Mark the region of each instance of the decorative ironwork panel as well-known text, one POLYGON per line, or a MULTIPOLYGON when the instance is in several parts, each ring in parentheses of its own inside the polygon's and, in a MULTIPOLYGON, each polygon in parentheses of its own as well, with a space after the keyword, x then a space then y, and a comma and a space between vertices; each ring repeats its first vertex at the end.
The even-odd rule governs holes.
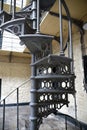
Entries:
POLYGON ((51 75, 56 74, 54 75, 63 74, 61 75, 68 74, 66 75, 70 74, 70 64, 62 64, 60 62, 58 66, 58 64, 56 65, 52 64, 54 65, 50 64, 52 65, 47 64, 49 65, 45 64, 47 65, 41 65, 37 67, 37 75, 51 75))
MULTIPOLYGON (((41 79, 37 81, 38 83, 38 89, 42 89, 46 90, 44 89, 55 90, 59 90, 66 91, 64 90, 70 90, 70 92, 70 94, 72 90, 72 92, 75 91, 74 88, 75 90, 74 85, 74 77, 71 78, 61 79, 60 78, 56 79, 58 78, 54 79, 41 79)), ((69 91, 68 91, 68 92, 69 92, 69 91)))
POLYGON ((24 25, 25 24, 14 24, 16 25, 11 25, 6 29, 8 30, 12 33, 16 35, 20 35, 24 33, 24 30, 22 29, 24 25))
POLYGON ((53 93, 51 95, 50 91, 49 93, 45 93, 41 94, 39 92, 38 97, 39 101, 38 102, 38 116, 43 117, 44 115, 44 117, 49 115, 50 113, 55 112, 58 108, 59 110, 62 106, 67 105, 67 107, 69 102, 68 101, 68 94, 66 93, 55 93, 57 94, 53 93))
POLYGON ((41 47, 41 51, 37 53, 36 52, 35 58, 36 56, 36 61, 41 59, 42 58, 47 56, 52 53, 52 47, 51 43, 45 43, 47 44, 42 44, 41 47))

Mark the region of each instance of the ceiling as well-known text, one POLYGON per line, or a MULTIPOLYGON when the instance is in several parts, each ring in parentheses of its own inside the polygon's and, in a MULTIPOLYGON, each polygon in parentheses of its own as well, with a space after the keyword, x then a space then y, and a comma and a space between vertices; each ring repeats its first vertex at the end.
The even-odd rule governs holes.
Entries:
MULTIPOLYGON (((80 21, 86 22, 87 20, 87 0, 65 0, 66 3, 70 13, 72 19, 73 17, 76 21, 79 20, 78 23, 79 25, 80 21)), ((58 36, 59 34, 59 17, 51 15, 48 11, 45 16, 41 23, 41 32, 44 33, 58 36)), ((51 11, 57 14, 59 13, 58 2, 58 0, 56 0, 56 1, 53 6, 50 10, 51 11)), ((65 37, 67 35, 68 23, 66 20, 63 20, 63 33, 65 37)), ((74 23, 73 26, 73 33, 74 33, 78 31, 79 31, 79 29, 74 23)), ((65 12, 64 8, 62 8, 62 12, 64 16, 66 16, 66 12, 65 12)))

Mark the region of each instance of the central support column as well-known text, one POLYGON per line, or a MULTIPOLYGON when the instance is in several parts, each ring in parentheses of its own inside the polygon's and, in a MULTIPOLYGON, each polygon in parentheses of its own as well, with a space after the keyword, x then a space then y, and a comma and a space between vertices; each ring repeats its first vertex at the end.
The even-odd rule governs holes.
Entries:
MULTIPOLYGON (((30 125, 30 130, 38 130, 37 117, 38 119, 37 115, 38 111, 37 104, 37 87, 35 78, 36 74, 36 70, 34 65, 33 65, 35 62, 35 54, 32 54, 32 59, 31 72, 32 74, 31 79, 32 83, 31 86, 31 96, 30 109, 30 113, 31 111, 30 116, 30 122, 31 120, 30 125)), ((37 29, 37 0, 32 0, 32 13, 31 17, 33 21, 32 24, 33 29, 37 29)))
MULTIPOLYGON (((31 111, 30 115, 31 113, 30 118, 31 121, 30 126, 30 130, 38 130, 37 125, 37 95, 36 82, 35 77, 36 73, 35 70, 35 66, 32 65, 32 72, 31 81, 32 79, 31 90, 31 100, 30 104, 31 110, 29 111, 31 111)), ((32 64, 35 62, 35 56, 33 53, 32 58, 32 64)))

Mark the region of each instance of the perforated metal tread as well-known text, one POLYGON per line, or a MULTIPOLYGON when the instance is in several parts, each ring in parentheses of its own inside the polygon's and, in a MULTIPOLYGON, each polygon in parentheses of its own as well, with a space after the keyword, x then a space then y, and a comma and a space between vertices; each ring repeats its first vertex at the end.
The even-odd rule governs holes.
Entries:
POLYGON ((59 66, 60 63, 65 64, 65 63, 69 63, 73 60, 72 59, 64 56, 54 55, 55 54, 51 54, 47 56, 42 58, 42 59, 39 60, 32 64, 30 65, 36 65, 36 66, 44 64, 44 65, 49 64, 56 64, 54 65, 58 64, 59 66))
MULTIPOLYGON (((44 76, 39 75, 41 76, 36 76, 35 79, 52 79, 50 80, 55 79, 61 79, 59 80, 64 79, 62 80, 66 79, 75 78, 75 76, 73 75, 42 75, 44 76)), ((32 77, 31 76, 31 78, 32 78, 32 77)))
POLYGON ((56 89, 44 89, 46 90, 42 89, 37 90, 37 94, 38 92, 41 93, 46 93, 44 94, 49 93, 52 94, 50 93, 54 93, 57 94, 55 93, 60 94, 58 93, 64 94, 62 93, 72 94, 76 92, 73 90, 74 91, 70 90, 61 88, 61 90, 59 89, 60 90, 56 89))

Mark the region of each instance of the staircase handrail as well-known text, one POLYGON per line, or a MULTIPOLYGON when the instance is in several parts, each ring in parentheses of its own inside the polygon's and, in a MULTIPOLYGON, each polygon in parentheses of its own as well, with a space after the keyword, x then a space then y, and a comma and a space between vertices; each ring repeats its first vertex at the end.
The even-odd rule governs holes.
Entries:
MULTIPOLYGON (((56 115, 61 116, 62 118, 65 118, 65 120, 66 120, 72 123, 72 124, 74 124, 75 126, 80 127, 81 130, 82 130, 82 128, 87 128, 87 124, 81 121, 78 120, 75 118, 69 115, 64 113, 62 113, 57 111, 56 113, 54 113, 56 117, 56 115), (67 119, 66 118, 67 118, 67 119)), ((67 124, 66 124, 67 125, 67 124)), ((85 129, 84 130, 85 130, 85 129)))
POLYGON ((27 80, 26 80, 21 84, 13 90, 4 98, 0 100, 0 102, 1 102, 11 95, 13 93, 19 88, 23 86, 25 84, 31 80, 30 78, 27 80))

